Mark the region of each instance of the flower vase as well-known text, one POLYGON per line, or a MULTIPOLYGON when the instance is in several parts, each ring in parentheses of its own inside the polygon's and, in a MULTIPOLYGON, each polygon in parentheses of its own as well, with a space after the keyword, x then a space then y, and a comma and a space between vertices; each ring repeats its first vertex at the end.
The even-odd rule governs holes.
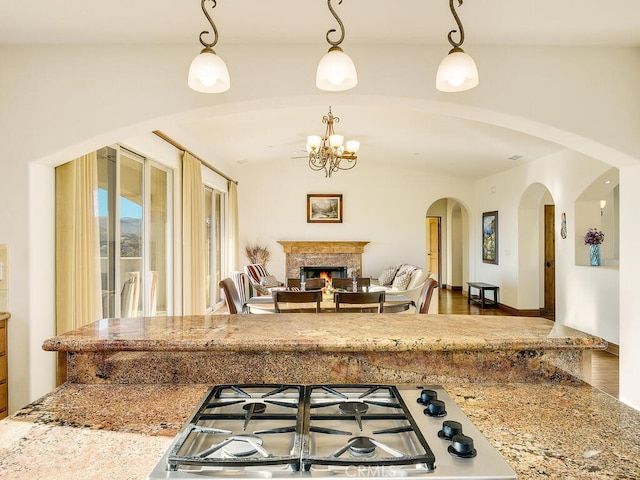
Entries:
POLYGON ((598 244, 593 244, 591 245, 590 246, 590 265, 593 266, 600 266, 601 264, 601 254, 600 245, 598 244))

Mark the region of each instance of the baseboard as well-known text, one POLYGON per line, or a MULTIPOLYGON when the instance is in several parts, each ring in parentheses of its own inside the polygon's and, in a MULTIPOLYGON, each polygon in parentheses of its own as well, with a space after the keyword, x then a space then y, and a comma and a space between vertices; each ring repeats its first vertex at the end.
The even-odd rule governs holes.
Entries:
POLYGON ((500 303, 499 304, 499 308, 504 311, 514 316, 533 317, 540 317, 540 311, 535 309, 526 309, 520 310, 510 306, 500 303))
POLYGON ((613 344, 615 343, 608 342, 606 350, 607 352, 612 354, 616 356, 619 356, 619 345, 613 344))

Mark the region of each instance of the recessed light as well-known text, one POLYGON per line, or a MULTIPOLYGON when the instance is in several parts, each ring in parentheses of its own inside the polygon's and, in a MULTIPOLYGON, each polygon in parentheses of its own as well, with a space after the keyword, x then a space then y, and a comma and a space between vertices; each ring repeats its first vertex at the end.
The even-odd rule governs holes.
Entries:
POLYGON ((514 160, 512 161, 518 160, 523 157, 521 156, 523 155, 519 155, 515 154, 517 155, 513 155, 507 158, 510 160, 514 160))
POLYGON ((606 180, 605 183, 605 184, 609 184, 612 182, 610 180, 606 180))

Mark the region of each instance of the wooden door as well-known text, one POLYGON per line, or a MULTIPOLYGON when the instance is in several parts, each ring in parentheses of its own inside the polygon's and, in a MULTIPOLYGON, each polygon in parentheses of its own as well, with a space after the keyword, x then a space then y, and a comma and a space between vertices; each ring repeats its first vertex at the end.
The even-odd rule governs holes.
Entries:
POLYGON ((440 286, 440 254, 441 248, 440 243, 440 217, 427 217, 428 252, 427 253, 427 268, 429 272, 437 274, 438 278, 438 283, 440 286))
POLYGON ((550 315, 555 315, 555 205, 545 205, 544 208, 544 295, 544 313, 550 315))

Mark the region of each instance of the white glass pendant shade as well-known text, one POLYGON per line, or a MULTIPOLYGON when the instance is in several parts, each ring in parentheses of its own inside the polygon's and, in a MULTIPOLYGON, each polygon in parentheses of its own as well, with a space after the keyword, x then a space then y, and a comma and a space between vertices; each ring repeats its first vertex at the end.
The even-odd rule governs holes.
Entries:
POLYGON ((344 141, 344 137, 345 136, 333 134, 335 135, 330 135, 329 139, 329 143, 330 147, 335 148, 341 147, 343 145, 344 141))
POLYGON ((357 78, 357 74, 354 63, 348 55, 344 53, 340 47, 333 47, 323 56, 318 65, 316 77, 316 87, 325 91, 341 91, 350 89, 356 86, 358 82, 357 78))
POLYGON ((224 61, 209 48, 205 48, 201 52, 192 62, 189 70, 188 81, 189 87, 197 91, 205 93, 220 93, 226 91, 230 88, 230 79, 228 70, 224 61))
POLYGON ((307 149, 309 153, 312 151, 317 151, 319 148, 322 140, 320 136, 313 135, 307 137, 307 149))
POLYGON ((439 91, 448 92, 456 92, 468 90, 478 85, 479 81, 479 77, 477 67, 472 57, 465 53, 462 49, 457 48, 450 51, 448 55, 442 60, 438 68, 436 79, 436 87, 439 91))
POLYGON ((357 153, 359 149, 360 145, 360 143, 361 142, 352 140, 346 142, 346 146, 345 150, 350 153, 357 153))

